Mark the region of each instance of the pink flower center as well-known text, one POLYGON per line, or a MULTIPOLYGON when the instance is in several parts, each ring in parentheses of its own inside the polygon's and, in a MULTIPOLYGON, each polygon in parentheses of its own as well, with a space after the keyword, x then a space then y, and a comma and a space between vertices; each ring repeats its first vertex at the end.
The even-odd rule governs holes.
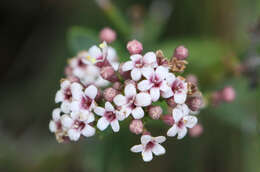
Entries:
POLYGON ((140 60, 135 61, 135 67, 138 68, 142 68, 144 65, 143 61, 141 60, 143 59, 138 59, 140 60))
POLYGON ((64 94, 65 100, 70 100, 72 97, 72 93, 70 87, 69 87, 65 89, 64 94))
POLYGON ((112 111, 106 111, 104 116, 105 116, 106 119, 110 122, 114 121, 116 118, 115 112, 114 114, 112 111))
POLYGON ((147 143, 145 147, 145 151, 150 150, 155 146, 155 143, 152 141, 151 141, 147 143))
POLYGON ((91 99, 87 96, 83 97, 82 96, 81 103, 81 107, 84 109, 88 110, 89 109, 91 105, 93 100, 91 99))
POLYGON ((181 128, 184 126, 184 123, 182 118, 177 124, 178 127, 181 128))
POLYGON ((83 121, 79 121, 77 119, 74 123, 74 128, 80 130, 80 131, 84 129, 86 125, 83 121))
POLYGON ((62 129, 62 125, 60 120, 56 122, 56 124, 57 130, 61 130, 62 129))
POLYGON ((153 87, 160 87, 162 83, 162 81, 160 77, 156 75, 152 75, 154 76, 150 77, 150 82, 153 83, 153 87))
POLYGON ((184 85, 181 81, 176 79, 173 83, 171 88, 174 93, 178 93, 182 92, 183 88, 184 90, 184 85))
POLYGON ((136 107, 134 103, 134 101, 135 97, 133 96, 129 97, 127 99, 127 104, 129 108, 134 109, 136 107))

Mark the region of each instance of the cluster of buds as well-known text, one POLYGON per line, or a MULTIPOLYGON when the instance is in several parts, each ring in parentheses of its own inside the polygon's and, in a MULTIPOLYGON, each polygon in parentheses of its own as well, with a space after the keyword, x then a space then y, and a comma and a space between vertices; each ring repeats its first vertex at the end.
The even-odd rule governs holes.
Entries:
MULTIPOLYGON (((120 132, 120 122, 130 118, 129 130, 136 135, 141 135, 141 144, 131 147, 131 152, 141 152, 143 160, 147 162, 152 160, 154 155, 158 156, 164 154, 167 150, 160 144, 166 141, 166 136, 151 137, 151 131, 147 130, 145 121, 154 120, 162 121, 162 123, 170 126, 168 130, 165 134, 169 137, 173 137, 177 136, 177 139, 183 139, 189 130, 196 126, 198 120, 196 116, 202 107, 202 95, 197 87, 196 83, 189 82, 184 77, 178 76, 178 72, 182 72, 185 68, 188 51, 185 47, 181 46, 177 47, 172 58, 168 61, 164 56, 161 50, 152 53, 152 51, 142 54, 143 48, 141 43, 136 40, 128 42, 126 47, 130 54, 129 60, 121 64, 118 63, 115 50, 107 45, 105 41, 99 46, 93 46, 87 51, 79 53, 77 57, 69 60, 69 64, 66 68, 66 78, 61 80, 60 87, 56 95, 55 102, 59 104, 59 108, 53 109, 52 119, 49 124, 50 131, 55 133, 58 142, 77 141, 82 137, 89 137, 94 136, 97 130, 103 131, 111 126, 113 132, 120 132), (164 101, 169 105, 166 110, 155 104, 164 101)), ((103 40, 110 38, 108 30, 103 30, 101 36, 103 40)), ((197 129, 193 136, 201 130, 197 129)))

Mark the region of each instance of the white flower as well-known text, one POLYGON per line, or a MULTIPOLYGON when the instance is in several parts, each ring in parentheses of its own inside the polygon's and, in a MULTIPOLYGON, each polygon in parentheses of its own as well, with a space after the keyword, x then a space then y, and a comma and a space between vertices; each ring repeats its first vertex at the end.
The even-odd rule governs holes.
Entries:
POLYGON ((189 109, 186 104, 181 104, 183 105, 177 105, 176 108, 173 109, 172 113, 174 121, 174 123, 172 127, 168 130, 167 135, 167 136, 172 137, 173 137, 177 134, 178 134, 177 139, 182 139, 187 133, 187 128, 193 128, 197 123, 198 119, 194 116, 189 115, 190 110, 189 109))
POLYGON ((118 132, 120 128, 117 115, 117 111, 115 110, 113 106, 110 102, 106 102, 105 105, 105 109, 101 107, 96 107, 94 110, 94 111, 97 115, 101 116, 97 123, 97 128, 98 128, 102 131, 106 129, 110 124, 114 132, 118 132))
POLYGON ((71 83, 71 82, 67 80, 65 80, 60 83, 61 89, 57 91, 55 98, 55 102, 57 103, 61 102, 61 109, 64 113, 68 113, 70 112, 71 104, 72 100, 73 102, 73 94, 74 94, 83 88, 82 87, 80 84, 76 83, 71 83))
POLYGON ((132 60, 130 61, 125 62, 123 66, 122 65, 122 70, 125 71, 130 71, 131 69, 131 76, 133 80, 137 81, 141 79, 142 73, 142 69, 145 67, 156 67, 157 65, 156 57, 155 53, 151 52, 148 52, 143 56, 139 54, 132 55, 130 58, 132 60))
POLYGON ((60 116, 61 110, 60 108, 57 108, 53 110, 52 115, 52 119, 49 123, 49 128, 52 133, 54 133, 58 132, 62 130, 62 125, 60 120, 60 116))
POLYGON ((63 127, 67 130, 67 134, 70 139, 70 140, 75 141, 79 140, 80 136, 82 135, 86 137, 90 137, 94 135, 95 133, 95 128, 88 124, 92 122, 93 122, 95 118, 93 113, 84 113, 78 112, 80 113, 72 113, 71 116, 67 115, 63 115, 61 118, 61 122, 63 127))
POLYGON ((147 106, 151 104, 151 98, 149 94, 147 93, 141 93, 137 94, 136 89, 136 87, 132 84, 127 84, 124 90, 124 96, 121 94, 117 95, 113 100, 116 105, 120 108, 118 115, 119 120, 123 120, 129 116, 131 114, 136 119, 140 119, 144 116, 144 112, 141 106, 147 106))
POLYGON ((94 100, 97 95, 98 90, 97 89, 94 85, 91 85, 87 87, 83 93, 83 91, 82 89, 74 90, 73 98, 73 102, 71 104, 71 111, 74 112, 80 112, 89 113, 95 106, 95 102, 94 100))
POLYGON ((149 90, 153 102, 157 101, 160 97, 160 91, 166 91, 170 89, 170 88, 167 84, 166 80, 165 79, 168 74, 168 69, 162 66, 158 66, 155 71, 152 67, 143 68, 143 74, 146 79, 138 83, 138 89, 141 91, 147 91, 149 90))
POLYGON ((188 87, 187 83, 178 77, 176 78, 173 73, 169 73, 166 78, 167 82, 167 83, 171 89, 167 89, 169 90, 163 92, 162 95, 165 98, 169 98, 173 96, 174 98, 175 103, 179 104, 183 104, 186 100, 187 97, 188 87))
POLYGON ((152 160, 153 158, 153 157, 152 153, 157 156, 165 154, 166 151, 164 147, 160 145, 161 143, 165 142, 166 138, 163 136, 153 137, 149 135, 143 135, 141 138, 141 143, 140 145, 136 145, 131 148, 131 151, 136 153, 141 152, 142 152, 142 157, 145 162, 148 162, 152 160))

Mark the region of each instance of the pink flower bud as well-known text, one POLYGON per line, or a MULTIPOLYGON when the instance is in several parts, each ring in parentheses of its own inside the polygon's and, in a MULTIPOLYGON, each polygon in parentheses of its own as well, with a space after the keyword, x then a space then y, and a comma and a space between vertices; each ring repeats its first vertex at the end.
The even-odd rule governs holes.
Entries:
POLYGON ((163 112, 162 108, 159 106, 150 106, 148 112, 149 116, 153 119, 158 120, 162 114, 163 112))
POLYGON ((174 124, 174 120, 172 115, 163 115, 162 118, 163 122, 168 125, 171 126, 174 124))
POLYGON ((137 83, 134 81, 129 79, 125 81, 124 84, 125 86, 129 84, 133 84, 136 88, 137 87, 137 83))
POLYGON ((169 98, 167 100, 167 104, 171 107, 173 108, 177 106, 177 105, 174 100, 174 97, 169 98))
POLYGON ((148 131, 147 130, 143 131, 142 135, 150 135, 152 134, 148 131))
POLYGON ((111 82, 114 82, 118 80, 118 79, 112 66, 106 66, 101 68, 100 73, 103 79, 107 80, 111 82))
POLYGON ((187 74, 186 81, 191 83, 195 85, 199 84, 198 83, 198 80, 196 76, 191 74, 189 75, 188 76, 187 74))
POLYGON ((116 32, 110 28, 108 27, 104 27, 106 28, 102 29, 99 36, 101 41, 106 41, 108 43, 112 43, 116 38, 116 32))
POLYGON ((110 87, 111 88, 106 88, 103 93, 103 96, 106 101, 112 102, 114 98, 118 93, 119 92, 115 89, 110 87))
POLYGON ((131 78, 131 76, 130 71, 124 71, 123 72, 122 67, 124 63, 121 63, 119 66, 119 70, 118 70, 120 75, 125 79, 131 78))
POLYGON ((202 100, 201 97, 189 97, 186 102, 186 103, 191 110, 193 111, 197 111, 201 108, 202 104, 202 100))
POLYGON ((184 60, 188 57, 189 53, 188 54, 188 49, 183 46, 178 46, 175 50, 174 55, 173 56, 177 58, 179 60, 184 60))
POLYGON ((221 95, 222 99, 223 100, 227 102, 231 102, 234 101, 236 94, 234 89, 232 89, 234 88, 230 86, 226 86, 222 91, 221 95))
POLYGON ((140 42, 136 40, 131 40, 133 41, 129 41, 127 45, 127 48, 130 54, 140 54, 142 52, 143 48, 142 43, 140 43, 140 42))
POLYGON ((143 124, 141 120, 135 119, 133 120, 132 120, 129 126, 130 131, 135 134, 137 134, 137 135, 142 133, 143 131, 143 124))
POLYGON ((189 129, 189 135, 192 137, 199 137, 203 132, 203 126, 200 124, 198 124, 193 127, 194 128, 189 129))
POLYGON ((119 82, 115 82, 112 87, 117 90, 121 90, 122 88, 122 84, 119 82))

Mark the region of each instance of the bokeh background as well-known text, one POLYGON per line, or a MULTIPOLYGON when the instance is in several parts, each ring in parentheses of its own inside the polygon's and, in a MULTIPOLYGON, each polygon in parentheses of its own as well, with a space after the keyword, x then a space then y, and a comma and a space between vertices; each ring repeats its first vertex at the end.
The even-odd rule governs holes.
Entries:
MULTIPOLYGON (((260 0, 242 0, 172 0, 110 0, 26 0, 0 0, 0 7, 0 104, 0 172, 61 172, 79 172, 83 171, 92 172, 148 171, 217 172, 260 172, 260 143, 258 123, 260 108, 260 89, 259 85, 260 71, 260 0), (112 28, 118 32, 118 39, 114 44, 122 61, 129 56, 124 45, 131 39, 135 38, 143 42, 145 51, 162 49, 169 58, 177 45, 183 44, 189 48, 190 53, 188 70, 183 75, 192 73, 198 76, 200 89, 207 97, 212 91, 220 89, 229 84, 235 88, 237 96, 234 102, 216 107, 210 106, 202 110, 199 117, 200 121, 204 128, 203 134, 198 138, 187 137, 180 141, 170 137, 164 145, 168 152, 163 156, 157 157, 150 163, 143 163, 140 155, 129 152, 131 145, 139 143, 139 136, 135 136, 129 132, 127 126, 121 128, 121 132, 117 134, 108 133, 101 137, 96 136, 88 139, 84 139, 76 143, 58 144, 48 128, 52 110, 55 106, 54 98, 68 58, 76 55, 77 51, 89 48, 90 43, 98 42, 98 33, 105 25, 112 28)), ((150 128, 155 128, 155 133, 168 131, 166 127, 156 124, 150 128)))

